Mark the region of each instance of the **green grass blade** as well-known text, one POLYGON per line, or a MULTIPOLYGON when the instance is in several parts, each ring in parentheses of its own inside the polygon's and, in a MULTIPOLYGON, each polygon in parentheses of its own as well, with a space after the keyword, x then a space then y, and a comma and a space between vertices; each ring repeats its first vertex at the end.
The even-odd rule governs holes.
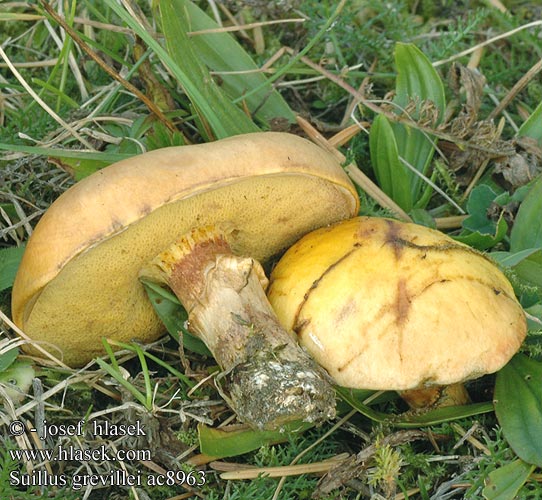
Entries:
POLYGON ((199 60, 186 34, 186 27, 184 1, 164 0, 159 3, 160 9, 160 16, 163 23, 164 36, 167 40, 168 50, 164 49, 125 9, 114 0, 104 0, 107 6, 119 16, 155 53, 161 61, 171 72, 185 91, 193 105, 202 115, 209 124, 217 138, 221 138, 259 130, 253 122, 238 108, 229 101, 221 92, 199 60))
POLYGON ((61 149, 32 146, 14 144, 0 143, 0 150, 3 150, 11 152, 16 152, 46 156, 57 158, 70 158, 84 160, 95 160, 112 163, 126 159, 135 155, 131 154, 114 153, 102 152, 95 152, 61 149))
MULTIPOLYGON (((295 118, 294 114, 284 99, 268 82, 266 86, 267 78, 263 73, 254 72, 239 74, 220 74, 221 88, 233 99, 242 98, 250 90, 254 88, 261 88, 258 92, 249 96, 246 100, 248 107, 253 113, 256 109, 255 116, 265 123, 274 118, 281 117, 293 122, 295 118)), ((258 67, 250 56, 230 33, 223 32, 204 34, 190 37, 190 41, 195 47, 202 60, 212 71, 223 72, 256 70, 258 67)), ((186 6, 191 30, 195 31, 220 28, 217 23, 191 1, 187 1, 186 6)))
POLYGON ((360 413, 370 419, 377 422, 381 423, 385 422, 399 428, 417 428, 425 426, 435 425, 441 423, 486 413, 493 411, 493 406, 491 402, 438 408, 423 413, 415 414, 406 413, 398 415, 384 413, 371 408, 354 397, 351 390, 343 387, 335 387, 337 394, 346 402, 360 413))
POLYGON ((222 138, 238 134, 253 132, 259 130, 247 115, 229 100, 218 86, 201 60, 201 56, 196 46, 186 33, 191 30, 188 15, 188 0, 161 0, 159 4, 160 19, 168 52, 175 63, 170 69, 177 72, 179 83, 183 86, 196 110, 208 122, 216 138, 222 138))

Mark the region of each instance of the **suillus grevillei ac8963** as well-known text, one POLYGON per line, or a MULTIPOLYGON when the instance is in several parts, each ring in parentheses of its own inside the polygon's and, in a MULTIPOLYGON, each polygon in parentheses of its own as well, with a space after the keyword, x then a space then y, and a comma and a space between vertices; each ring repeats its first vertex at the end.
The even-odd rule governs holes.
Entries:
MULTIPOLYGON (((166 281, 187 307, 192 332, 204 339, 224 372, 230 403, 241 419, 257 428, 270 428, 292 419, 319 421, 334 415, 335 397, 326 373, 300 348, 292 335, 281 328, 268 303, 261 284, 265 279, 259 263, 282 251, 306 232, 355 215, 359 206, 358 194, 334 156, 305 139, 286 133, 265 132, 237 136, 207 144, 167 148, 139 155, 105 168, 78 183, 57 199, 42 217, 28 243, 13 289, 12 311, 15 322, 27 335, 70 365, 80 366, 103 353, 102 337, 124 341, 137 340, 144 343, 157 339, 164 330, 138 278, 144 268, 149 276, 166 281)), ((23 348, 36 355, 31 343, 23 348)))

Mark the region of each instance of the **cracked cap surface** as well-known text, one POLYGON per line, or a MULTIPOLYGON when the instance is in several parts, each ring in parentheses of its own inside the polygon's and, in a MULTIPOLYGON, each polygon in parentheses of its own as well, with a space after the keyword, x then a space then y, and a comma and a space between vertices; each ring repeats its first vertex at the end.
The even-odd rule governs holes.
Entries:
POLYGON ((272 272, 268 296, 283 326, 296 333, 300 342, 341 386, 380 390, 402 390, 434 385, 446 385, 475 378, 499 370, 518 349, 526 334, 526 318, 510 284, 494 263, 481 254, 437 231, 420 226, 379 218, 360 217, 317 230, 305 236, 287 251, 272 272))

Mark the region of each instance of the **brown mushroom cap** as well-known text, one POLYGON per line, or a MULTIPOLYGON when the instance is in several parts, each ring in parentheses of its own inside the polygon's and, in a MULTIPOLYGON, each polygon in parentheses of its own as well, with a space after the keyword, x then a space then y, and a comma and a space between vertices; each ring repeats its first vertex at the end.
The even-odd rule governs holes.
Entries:
POLYGON ((287 247, 308 231, 355 214, 358 208, 358 198, 354 188, 333 156, 306 140, 289 134, 265 132, 238 136, 208 144, 167 148, 146 153, 112 165, 79 182, 56 200, 42 218, 29 241, 13 288, 12 311, 15 323, 33 339, 54 344, 62 350, 65 362, 71 365, 81 365, 103 352, 101 336, 127 342, 134 338, 146 343, 157 338, 164 331, 137 277, 141 267, 181 235, 196 226, 225 223, 234 231, 233 250, 263 261, 287 247))
POLYGON ((269 299, 284 327, 297 333, 299 341, 339 384, 348 387, 384 390, 403 390, 462 382, 500 369, 518 349, 526 334, 526 318, 509 282, 496 266, 485 256, 437 231, 420 226, 385 219, 363 217, 337 223, 329 228, 323 228, 306 235, 286 252, 273 271, 268 292, 269 299))

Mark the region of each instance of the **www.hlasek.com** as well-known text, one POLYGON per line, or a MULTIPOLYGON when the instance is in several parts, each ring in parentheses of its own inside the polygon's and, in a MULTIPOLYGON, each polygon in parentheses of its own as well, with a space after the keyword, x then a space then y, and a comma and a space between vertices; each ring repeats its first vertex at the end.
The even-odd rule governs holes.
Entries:
MULTIPOLYGON (((206 483, 205 471, 166 471, 162 474, 150 473, 144 474, 139 470, 132 474, 122 468, 103 474, 51 474, 44 470, 35 470, 30 474, 16 470, 9 473, 10 485, 16 487, 43 486, 70 487, 75 490, 88 487, 127 486, 170 486, 182 484, 195 487, 202 486, 206 483)), ((34 463, 72 461, 90 462, 117 461, 151 461, 151 451, 144 449, 115 450, 114 453, 104 445, 94 448, 77 448, 71 445, 64 446, 61 444, 54 449, 22 449, 8 450, 13 461, 25 463, 30 461, 34 463)), ((140 422, 128 425, 118 425, 94 421, 90 429, 93 436, 119 437, 124 436, 142 436, 146 435, 140 422)), ((40 439, 45 440, 50 437, 83 436, 85 432, 85 420, 73 425, 53 425, 44 420, 40 430, 40 439)), ((38 432, 35 428, 27 429, 22 421, 15 420, 10 423, 9 430, 13 436, 22 435, 25 431, 38 432)))

